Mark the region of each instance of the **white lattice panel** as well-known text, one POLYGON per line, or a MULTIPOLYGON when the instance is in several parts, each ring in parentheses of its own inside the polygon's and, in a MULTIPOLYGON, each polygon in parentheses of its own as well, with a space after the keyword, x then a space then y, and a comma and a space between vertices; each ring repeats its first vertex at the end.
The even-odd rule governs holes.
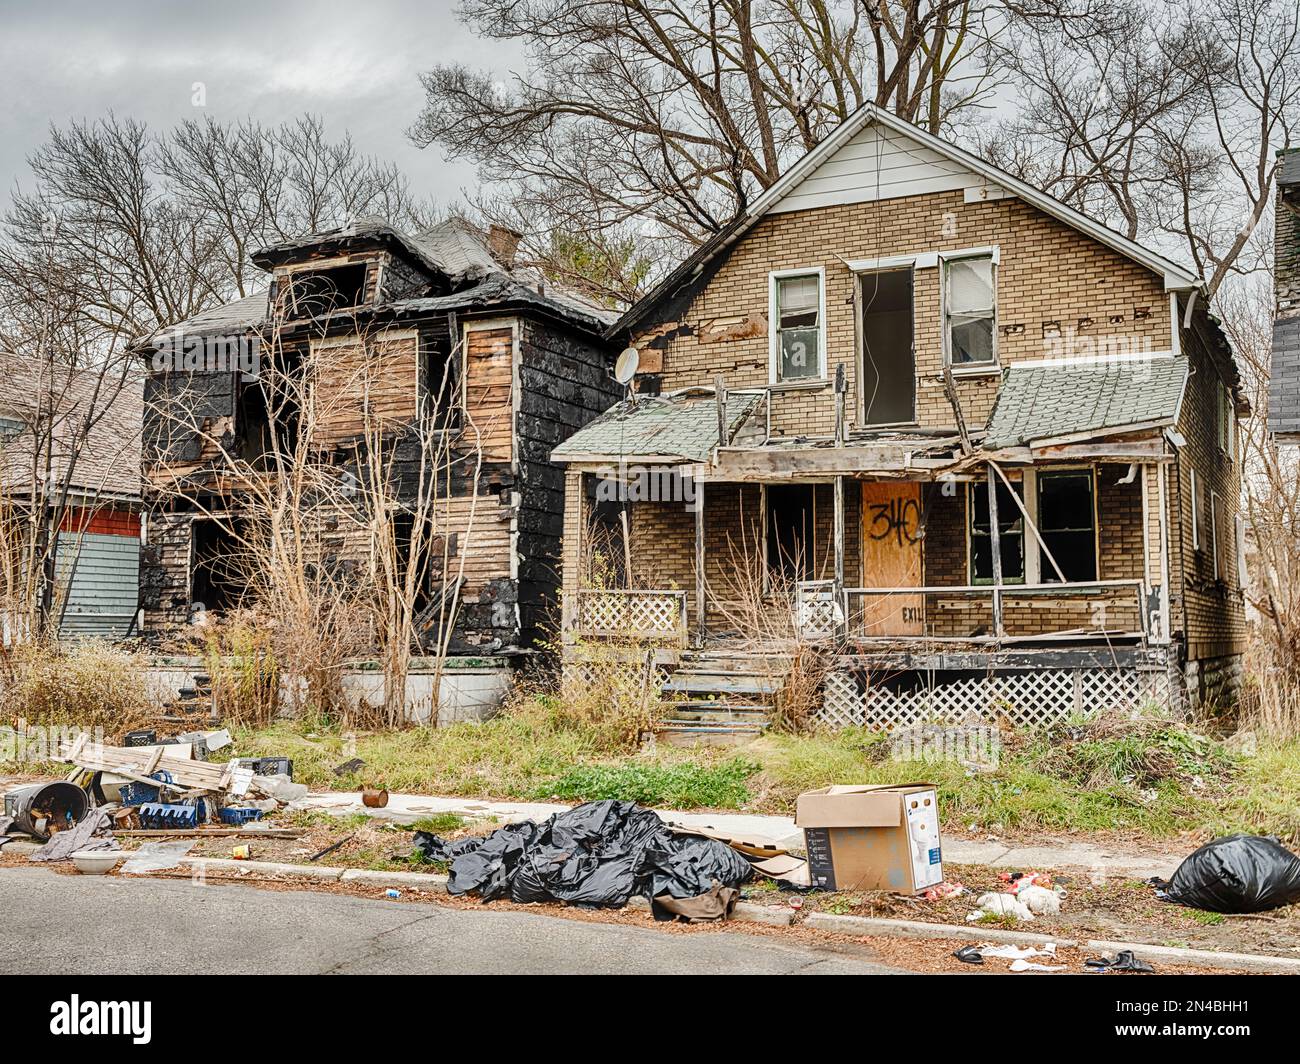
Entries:
POLYGON ((865 683, 848 670, 833 671, 826 677, 821 722, 832 727, 863 726, 889 731, 924 723, 957 724, 974 722, 1007 723, 1017 728, 1038 729, 1106 710, 1136 708, 1151 702, 1170 709, 1174 700, 1168 675, 1154 670, 1120 669, 1079 669, 1024 672, 960 679, 921 686, 905 692, 890 691, 884 685, 865 683))
POLYGON ((577 625, 579 633, 603 637, 624 637, 629 640, 642 639, 671 639, 679 637, 684 630, 684 597, 675 593, 653 592, 609 592, 587 591, 579 594, 577 625))

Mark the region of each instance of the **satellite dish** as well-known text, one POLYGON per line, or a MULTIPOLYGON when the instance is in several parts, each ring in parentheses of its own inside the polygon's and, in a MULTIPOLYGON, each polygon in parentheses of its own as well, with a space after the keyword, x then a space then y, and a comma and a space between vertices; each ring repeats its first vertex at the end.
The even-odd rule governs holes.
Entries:
POLYGON ((637 372, 639 365, 639 353, 636 347, 628 347, 619 354, 614 370, 614 376, 617 382, 626 386, 631 382, 637 372))

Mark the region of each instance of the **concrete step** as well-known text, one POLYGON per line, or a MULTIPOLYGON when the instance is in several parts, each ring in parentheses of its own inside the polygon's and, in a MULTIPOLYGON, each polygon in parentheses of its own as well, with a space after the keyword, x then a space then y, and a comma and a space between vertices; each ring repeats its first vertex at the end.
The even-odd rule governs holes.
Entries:
POLYGON ((751 726, 736 725, 732 726, 709 726, 687 721, 661 721, 656 723, 654 731, 657 742, 672 746, 703 746, 726 747, 742 746, 754 741, 762 735, 763 729, 751 726))
POLYGON ((663 686, 663 691, 678 692, 694 692, 774 695, 780 691, 783 682, 777 677, 739 672, 708 672, 679 668, 663 686))

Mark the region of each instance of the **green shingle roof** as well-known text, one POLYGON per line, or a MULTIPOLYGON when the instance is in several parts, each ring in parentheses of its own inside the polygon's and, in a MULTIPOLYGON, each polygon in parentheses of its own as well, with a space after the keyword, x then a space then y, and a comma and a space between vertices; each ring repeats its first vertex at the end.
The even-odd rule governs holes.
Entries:
MULTIPOLYGON (((632 403, 620 403, 578 431, 552 452, 552 461, 563 462, 594 456, 655 457, 693 462, 705 460, 719 443, 717 407, 713 396, 681 397, 640 397, 632 403)), ((756 409, 762 398, 761 393, 732 393, 727 396, 728 444, 744 420, 756 409)))
POLYGON ((1177 415, 1187 374, 1187 360, 1170 356, 1122 361, 1068 364, 1013 365, 1008 368, 987 427, 985 446, 994 447, 1016 446, 1034 441, 1155 422, 1173 422, 1177 415))

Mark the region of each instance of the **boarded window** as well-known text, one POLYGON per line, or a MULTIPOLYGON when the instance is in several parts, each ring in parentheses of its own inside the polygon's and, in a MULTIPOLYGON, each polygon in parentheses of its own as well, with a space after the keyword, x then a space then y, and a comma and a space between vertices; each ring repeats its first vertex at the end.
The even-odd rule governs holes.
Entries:
MULTIPOLYGON (((1090 470, 1041 473, 1038 478, 1038 527, 1044 543, 1069 582, 1089 582, 1097 579, 1097 542, 1093 493, 1093 476, 1090 470)), ((1041 571, 1044 581, 1051 582, 1058 579, 1055 569, 1045 555, 1041 557, 1041 571)))
POLYGON ((995 299, 994 266, 992 255, 945 260, 945 316, 948 358, 954 367, 990 364, 994 362, 995 299))
MULTIPOLYGON (((991 527, 989 509, 988 485, 986 480, 970 484, 968 498, 971 583, 976 584, 993 583, 991 527)), ((997 489, 998 517, 1002 579, 1004 583, 1020 583, 1024 581, 1024 527, 1021 511, 1016 501, 1004 483, 999 482, 997 489)), ((1024 495, 1021 487, 1018 483, 1015 488, 1016 497, 1024 495)))
POLYGON ((512 390, 514 333, 510 325, 500 328, 470 329, 466 334, 466 376, 465 393, 466 443, 480 445, 484 462, 509 462, 512 456, 513 422, 512 390))
POLYGON ((775 284, 776 375, 777 381, 795 381, 823 377, 822 363, 821 274, 812 273, 803 275, 777 278, 775 284))

